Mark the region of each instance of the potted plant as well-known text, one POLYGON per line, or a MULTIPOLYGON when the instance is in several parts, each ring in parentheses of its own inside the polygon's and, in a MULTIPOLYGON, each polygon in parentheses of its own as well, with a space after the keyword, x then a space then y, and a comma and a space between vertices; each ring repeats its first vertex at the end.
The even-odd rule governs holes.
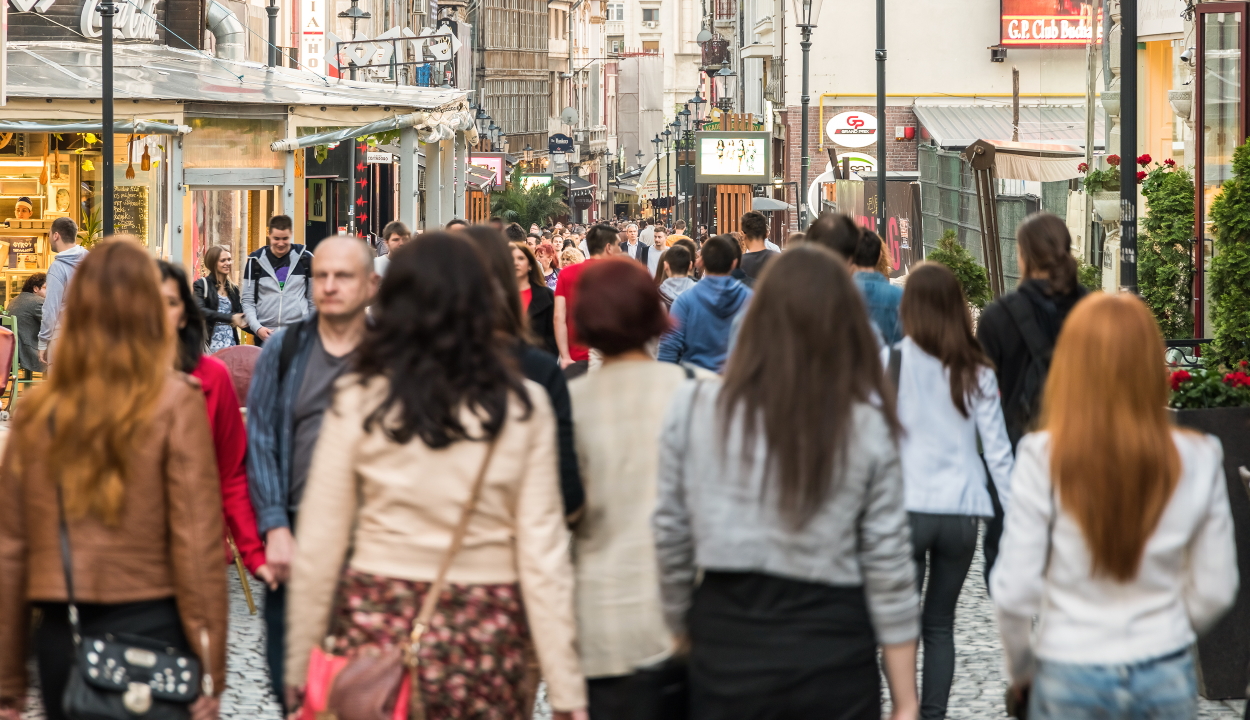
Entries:
POLYGON ((1250 592, 1244 579, 1250 577, 1250 497, 1240 475, 1240 468, 1250 466, 1250 363, 1242 360, 1231 368, 1220 366, 1174 370, 1170 377, 1172 392, 1169 405, 1176 424, 1216 436, 1223 445, 1225 475, 1234 524, 1239 570, 1243 583, 1233 608, 1216 626, 1198 641, 1199 675, 1200 694, 1209 699, 1243 698, 1247 682, 1247 669, 1250 664, 1250 592))
POLYGON ((978 264, 975 259, 958 241, 956 231, 947 228, 938 241, 937 248, 927 253, 926 260, 944 264, 955 274, 961 285, 968 303, 979 311, 992 299, 986 269, 978 264))
MULTIPOLYGON (((1083 162, 1078 165, 1079 172, 1085 175, 1083 186, 1093 203, 1094 213, 1100 222, 1109 224, 1119 222, 1121 215, 1120 204, 1121 160, 1120 156, 1113 154, 1106 157, 1108 167, 1104 169, 1091 168, 1088 164, 1083 162)), ((1149 155, 1144 155, 1138 158, 1138 163, 1144 166, 1150 163, 1149 155)), ((1136 175, 1139 183, 1145 179, 1146 173, 1140 170, 1136 175)))

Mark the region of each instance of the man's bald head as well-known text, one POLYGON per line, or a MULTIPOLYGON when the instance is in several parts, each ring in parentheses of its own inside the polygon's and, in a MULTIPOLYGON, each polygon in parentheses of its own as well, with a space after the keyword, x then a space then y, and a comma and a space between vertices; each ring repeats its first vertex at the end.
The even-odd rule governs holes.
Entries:
POLYGON ((326 238, 317 246, 312 263, 313 285, 313 300, 319 314, 328 319, 345 320, 363 312, 375 293, 378 285, 378 277, 374 271, 374 254, 369 246, 360 239, 348 236, 337 235, 326 238))

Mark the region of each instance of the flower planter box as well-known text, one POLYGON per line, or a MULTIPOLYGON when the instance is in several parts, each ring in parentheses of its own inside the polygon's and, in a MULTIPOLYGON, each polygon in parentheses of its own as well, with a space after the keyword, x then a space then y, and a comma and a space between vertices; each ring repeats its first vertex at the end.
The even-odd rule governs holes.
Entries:
POLYGON ((1118 223, 1121 217, 1120 202, 1120 193, 1116 191, 1099 191, 1091 194, 1094 213, 1100 222, 1105 224, 1118 223))
POLYGON ((1210 700, 1245 698, 1250 660, 1250 497, 1239 475, 1239 466, 1250 467, 1250 407, 1169 410, 1178 425, 1217 436, 1223 444, 1225 474, 1234 524, 1241 587, 1234 605, 1223 619, 1198 641, 1199 671, 1199 694, 1210 700))

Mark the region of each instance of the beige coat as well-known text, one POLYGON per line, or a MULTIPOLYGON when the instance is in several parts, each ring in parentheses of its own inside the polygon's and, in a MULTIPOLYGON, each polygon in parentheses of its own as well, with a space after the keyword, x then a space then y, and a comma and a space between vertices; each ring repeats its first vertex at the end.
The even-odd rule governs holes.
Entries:
POLYGON ((574 553, 577 584, 578 635, 584 670, 590 678, 625 675, 670 656, 674 641, 665 623, 660 600, 656 557, 650 522, 656 503, 659 438, 662 424, 673 392, 687 379, 685 370, 678 365, 651 361, 625 361, 608 364, 569 383, 577 453, 586 495, 585 513, 576 528, 574 553))
MULTIPOLYGON (((337 579, 350 541, 354 544, 350 567, 361 572, 414 581, 433 581, 487 450, 484 442, 460 442, 436 451, 417 439, 400 446, 376 428, 366 434, 363 420, 384 398, 386 381, 376 379, 366 389, 352 375, 340 381, 333 408, 326 414, 298 518, 299 545, 289 589, 286 683, 303 686, 310 649, 325 637, 337 579)), ((521 403, 512 402, 461 550, 447 574, 448 583, 473 584, 520 583, 527 616, 552 706, 559 711, 586 707, 586 688, 576 650, 572 574, 558 480, 554 415, 542 386, 526 381, 533 412, 523 420, 521 403)), ((479 423, 467 412, 463 420, 471 435, 478 434, 479 423)))

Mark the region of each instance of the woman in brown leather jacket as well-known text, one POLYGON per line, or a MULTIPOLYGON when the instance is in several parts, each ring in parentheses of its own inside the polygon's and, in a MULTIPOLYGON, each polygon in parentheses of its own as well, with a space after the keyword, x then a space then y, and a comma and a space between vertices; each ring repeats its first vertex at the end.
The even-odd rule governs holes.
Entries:
POLYGON ((115 238, 92 250, 79 266, 69 290, 49 381, 32 392, 18 415, 0 473, 0 720, 16 720, 27 693, 26 664, 32 609, 42 610, 32 637, 48 720, 64 719, 61 698, 75 656, 67 612, 66 584, 59 551, 58 520, 62 510, 67 521, 76 599, 84 634, 129 633, 159 640, 198 657, 214 689, 192 705, 192 720, 215 720, 225 677, 227 594, 221 543, 223 514, 204 510, 222 505, 203 393, 189 376, 173 372, 174 336, 162 309, 157 268, 140 244, 115 238))

